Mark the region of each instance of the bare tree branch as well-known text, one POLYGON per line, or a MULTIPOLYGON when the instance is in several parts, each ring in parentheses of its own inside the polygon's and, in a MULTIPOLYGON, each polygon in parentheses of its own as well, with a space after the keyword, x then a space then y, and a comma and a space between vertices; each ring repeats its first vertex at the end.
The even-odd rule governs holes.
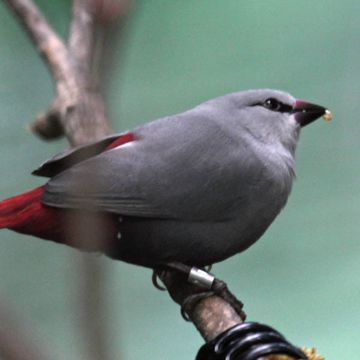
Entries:
POLYGON ((205 340, 209 341, 213 339, 218 335, 237 324, 244 322, 239 315, 235 312, 233 307, 223 299, 215 295, 204 299, 195 305, 192 311, 189 315, 190 318, 205 340))
POLYGON ((57 81, 64 81, 69 71, 68 52, 63 42, 46 20, 34 3, 30 0, 3 0, 15 14, 34 43, 45 62, 49 67, 54 76, 57 81))
POLYGON ((43 138, 50 139, 58 137, 62 134, 58 128, 60 123, 71 145, 83 144, 110 133, 110 128, 105 111, 104 101, 97 88, 91 88, 92 79, 90 71, 94 29, 90 29, 95 26, 94 12, 90 12, 92 0, 76 0, 74 4, 74 19, 71 26, 70 48, 68 49, 47 22, 39 10, 31 0, 4 0, 17 16, 32 39, 49 67, 55 81, 56 97, 48 111, 37 118, 30 128, 43 138), (84 31, 85 35, 80 35, 84 31))
POLYGON ((78 281, 78 291, 79 307, 77 310, 80 315, 80 329, 85 340, 85 349, 87 353, 87 359, 102 360, 107 360, 111 359, 110 351, 110 347, 107 324, 107 308, 105 302, 106 285, 108 281, 106 269, 98 258, 86 256, 80 253, 79 261, 75 264, 79 274, 80 281, 78 281))
POLYGON ((92 79, 91 72, 91 68, 93 64, 95 27, 95 15, 94 2, 86 0, 73 0, 73 13, 68 44, 69 49, 75 66, 79 72, 79 76, 83 82, 85 86, 90 86, 93 84, 87 84, 88 81, 92 79))
MULTIPOLYGON (((227 301, 217 295, 212 295, 195 302, 190 303, 190 305, 186 307, 186 312, 189 318, 193 323, 206 341, 210 341, 211 340, 224 331, 235 325, 243 322, 244 320, 227 301)), ((196 286, 189 283, 186 279, 183 274, 172 271, 163 271, 158 273, 159 276, 169 292, 172 299, 177 303, 182 306, 189 297, 203 292, 204 290, 196 286)))
POLYGON ((36 134, 45 140, 51 140, 59 138, 64 136, 64 129, 61 123, 60 119, 60 115, 57 109, 53 107, 49 107, 51 108, 45 113, 40 113, 37 117, 33 122, 29 124, 29 130, 36 134))
MULTIPOLYGON (((90 142, 110 133, 110 127, 105 111, 104 101, 98 89, 91 87, 93 74, 90 70, 94 51, 93 40, 96 23, 94 18, 95 14, 91 9, 90 0, 74 1, 69 48, 68 50, 50 27, 40 12, 30 0, 8 0, 8 4, 16 13, 37 46, 46 61, 55 80, 56 97, 48 111, 37 118, 30 128, 43 138, 50 139, 58 137, 65 134, 72 145, 78 145, 90 142)), ((86 340, 87 352, 87 359, 102 360, 110 359, 106 328, 104 321, 105 316, 104 297, 104 287, 106 280, 104 269, 97 259, 82 255, 77 264, 77 272, 81 279, 78 285, 82 332, 86 340)), ((93 223, 86 227, 81 225, 87 222, 79 216, 79 231, 69 229, 69 236, 75 237, 74 242, 84 242, 101 241, 101 234, 95 241, 92 229, 101 228, 101 220, 97 223, 93 223)), ((91 179, 87 179, 91 187, 91 179)))

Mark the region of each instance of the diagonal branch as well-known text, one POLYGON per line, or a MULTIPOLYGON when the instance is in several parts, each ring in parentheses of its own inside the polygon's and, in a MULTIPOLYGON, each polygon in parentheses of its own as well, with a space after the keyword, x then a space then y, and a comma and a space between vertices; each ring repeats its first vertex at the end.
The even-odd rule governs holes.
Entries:
POLYGON ((30 0, 3 0, 15 14, 34 43, 45 62, 47 64, 54 76, 56 81, 64 81, 69 71, 68 52, 63 42, 46 20, 34 3, 30 0))
MULTIPOLYGON (((46 139, 51 139, 65 134, 71 145, 79 145, 90 142, 102 137, 110 132, 110 127, 105 111, 105 106, 103 98, 99 91, 88 85, 92 83, 91 63, 94 51, 93 40, 96 25, 95 12, 91 11, 91 0, 74 0, 73 15, 71 26, 69 48, 67 48, 50 26, 31 0, 5 0, 10 8, 14 11, 44 58, 55 80, 56 96, 49 110, 41 115, 37 119, 31 126, 32 130, 46 139)), ((81 327, 87 345, 88 359, 105 360, 110 358, 107 340, 106 324, 102 321, 106 316, 103 287, 106 282, 105 273, 102 264, 92 258, 82 256, 77 265, 76 271, 80 274, 81 282, 79 288, 79 296, 81 327)), ((93 233, 90 229, 102 228, 100 223, 94 223, 83 229, 80 222, 78 230, 70 228, 69 234, 76 242, 92 241, 95 236, 86 236, 93 233)), ((101 235, 96 240, 101 242, 101 235)), ((92 179, 86 179, 90 183, 92 179)))
POLYGON ((73 2, 72 19, 68 44, 69 50, 75 65, 85 85, 89 86, 91 85, 85 83, 91 79, 91 69, 93 61, 94 51, 95 22, 94 9, 94 2, 86 0, 74 0, 73 2))
POLYGON ((71 25, 69 49, 66 47, 60 38, 49 25, 39 10, 31 0, 4 0, 11 10, 15 13, 41 54, 49 68, 55 80, 56 96, 49 109, 44 113, 38 116, 36 120, 30 125, 30 129, 38 135, 46 139, 53 139, 65 134, 71 145, 80 145, 99 138, 110 133, 110 126, 105 111, 104 101, 98 90, 88 85, 92 83, 91 64, 91 59, 93 51, 93 35, 95 31, 95 13, 92 9, 93 0, 74 0, 74 18, 71 25))
MULTIPOLYGON (((208 296, 202 296, 196 301, 191 301, 184 307, 186 300, 199 294, 204 294, 204 289, 195 285, 189 283, 186 277, 184 279, 184 274, 171 270, 157 272, 157 274, 166 287, 172 299, 177 303, 182 306, 182 310, 185 310, 188 317, 193 323, 206 341, 210 341, 224 331, 239 323, 242 323, 245 319, 245 315, 242 311, 238 312, 230 301, 225 299, 217 294, 208 292, 208 296)), ((232 294, 227 290, 227 294, 232 294)))

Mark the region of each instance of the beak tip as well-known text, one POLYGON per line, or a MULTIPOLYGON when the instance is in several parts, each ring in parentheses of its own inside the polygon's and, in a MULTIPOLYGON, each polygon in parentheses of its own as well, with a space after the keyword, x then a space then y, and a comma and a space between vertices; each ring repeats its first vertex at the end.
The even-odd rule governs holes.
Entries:
POLYGON ((322 106, 318 105, 302 100, 296 100, 295 106, 293 110, 295 114, 295 118, 302 128, 303 127, 311 123, 315 120, 321 117, 326 121, 330 121, 332 118, 332 113, 326 108, 322 106))
POLYGON ((332 117, 332 112, 331 114, 330 110, 326 109, 324 114, 322 115, 324 116, 322 116, 325 121, 331 121, 333 116, 332 117))

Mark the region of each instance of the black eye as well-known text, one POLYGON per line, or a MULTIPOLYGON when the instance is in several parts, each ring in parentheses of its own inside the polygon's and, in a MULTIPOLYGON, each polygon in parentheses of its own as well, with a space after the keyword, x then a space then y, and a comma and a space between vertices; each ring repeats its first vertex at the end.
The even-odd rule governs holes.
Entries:
POLYGON ((273 98, 270 98, 266 100, 265 101, 263 105, 263 106, 270 110, 275 111, 281 111, 282 107, 282 103, 273 98))
POLYGON ((292 110, 292 107, 289 105, 283 103, 273 98, 268 98, 262 105, 266 108, 272 111, 283 112, 289 112, 289 114, 292 110))

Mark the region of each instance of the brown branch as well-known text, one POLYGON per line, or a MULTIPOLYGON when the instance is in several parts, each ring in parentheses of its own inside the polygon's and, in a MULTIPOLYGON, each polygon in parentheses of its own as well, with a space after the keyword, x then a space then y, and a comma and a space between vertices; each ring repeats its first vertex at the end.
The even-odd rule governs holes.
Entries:
MULTIPOLYGON (((102 137, 110 132, 110 127, 105 112, 105 106, 99 90, 91 87, 93 74, 89 71, 92 62, 93 44, 93 35, 95 28, 94 12, 89 11, 90 7, 90 0, 74 1, 73 13, 74 17, 71 24, 69 49, 67 49, 48 24, 34 4, 29 0, 7 0, 7 4, 13 9, 45 59, 55 80, 56 97, 48 111, 37 118, 30 128, 43 138, 52 139, 65 134, 71 145, 79 145, 90 142, 102 137)), ((80 275, 79 297, 82 332, 86 341, 88 359, 105 360, 110 358, 107 341, 106 327, 103 320, 105 316, 104 295, 104 287, 106 280, 104 269, 97 259, 82 256, 78 263, 76 272, 80 275)), ((93 223, 86 227, 82 227, 82 219, 80 215, 79 229, 70 229, 69 234, 77 242, 93 242, 93 237, 87 235, 94 233, 91 229, 101 228, 101 224, 93 223)), ((97 240, 101 242, 101 234, 97 240)))
POLYGON ((79 77, 83 82, 85 86, 90 86, 93 84, 87 84, 88 81, 92 80, 91 69, 93 62, 94 50, 95 18, 94 5, 92 1, 86 0, 73 0, 73 12, 70 30, 68 45, 70 53, 74 62, 74 65, 79 73, 79 77))
MULTIPOLYGON (((106 291, 106 286, 108 279, 106 269, 99 259, 88 255, 80 254, 76 266, 79 277, 78 283, 79 287, 77 292, 80 308, 75 310, 80 316, 80 330, 85 340, 87 359, 102 360, 107 360, 111 359, 109 344, 109 335, 106 321, 107 315, 107 308, 104 295, 106 291)), ((97 224, 92 225, 96 226, 97 224)))
MULTIPOLYGON (((206 341, 210 341, 211 340, 224 331, 237 324, 243 322, 242 318, 229 303, 217 295, 211 295, 213 296, 206 297, 199 301, 190 303, 186 308, 186 314, 196 327, 206 341)), ((172 299, 177 303, 182 306, 185 300, 204 291, 197 286, 190 284, 184 276, 183 274, 175 271, 163 271, 158 273, 159 276, 169 292, 172 299)))
POLYGON ((67 77, 68 69, 68 53, 64 44, 60 38, 51 27, 33 2, 29 0, 4 0, 17 17, 32 40, 57 81, 62 81, 67 77))
MULTIPOLYGON (((73 67, 73 75, 76 80, 77 102, 68 117, 63 123, 66 134, 71 144, 77 145, 89 142, 110 133, 110 126, 106 115, 104 101, 101 93, 95 85, 96 71, 92 70, 95 51, 94 35, 96 31, 95 13, 91 1, 87 0, 73 0, 73 15, 70 27, 70 32, 68 45, 70 60, 73 67)), ((107 280, 105 270, 99 260, 88 256, 81 255, 78 270, 81 275, 81 281, 78 293, 81 309, 82 331, 86 339, 88 359, 103 360, 110 359, 110 355, 107 340, 107 329, 103 320, 105 316, 104 291, 105 284, 107 280)), ((96 234, 98 229, 102 229, 103 225, 100 219, 89 225, 83 215, 79 214, 80 218, 76 229, 70 229, 69 237, 74 237, 74 241, 80 242, 95 243, 103 238, 104 234, 96 234), (80 239, 76 236, 80 230, 80 239)), ((91 179, 87 179, 87 186, 97 186, 91 179)))
POLYGON ((50 140, 59 138, 64 136, 64 130, 60 120, 61 116, 58 111, 54 108, 50 107, 50 109, 45 113, 39 114, 35 120, 29 126, 29 130, 45 140, 50 140))
POLYGON ((69 48, 68 50, 59 37, 49 25, 39 10, 31 0, 4 0, 14 12, 33 41, 49 68, 55 80, 56 98, 48 111, 37 118, 30 128, 43 138, 50 139, 60 136, 56 122, 54 123, 54 114, 58 114, 58 120, 71 144, 76 145, 83 144, 101 137, 111 132, 105 111, 104 102, 101 95, 97 89, 90 86, 92 82, 89 68, 91 64, 92 41, 94 30, 89 29, 95 25, 94 13, 90 11, 90 0, 76 0, 74 4, 74 20, 71 26, 71 32, 69 48), (86 35, 79 34, 86 30, 86 35))
POLYGON ((233 307, 223 299, 215 295, 208 298, 205 298, 195 305, 188 315, 206 341, 210 341, 226 330, 244 321, 240 317, 235 311, 233 307))

